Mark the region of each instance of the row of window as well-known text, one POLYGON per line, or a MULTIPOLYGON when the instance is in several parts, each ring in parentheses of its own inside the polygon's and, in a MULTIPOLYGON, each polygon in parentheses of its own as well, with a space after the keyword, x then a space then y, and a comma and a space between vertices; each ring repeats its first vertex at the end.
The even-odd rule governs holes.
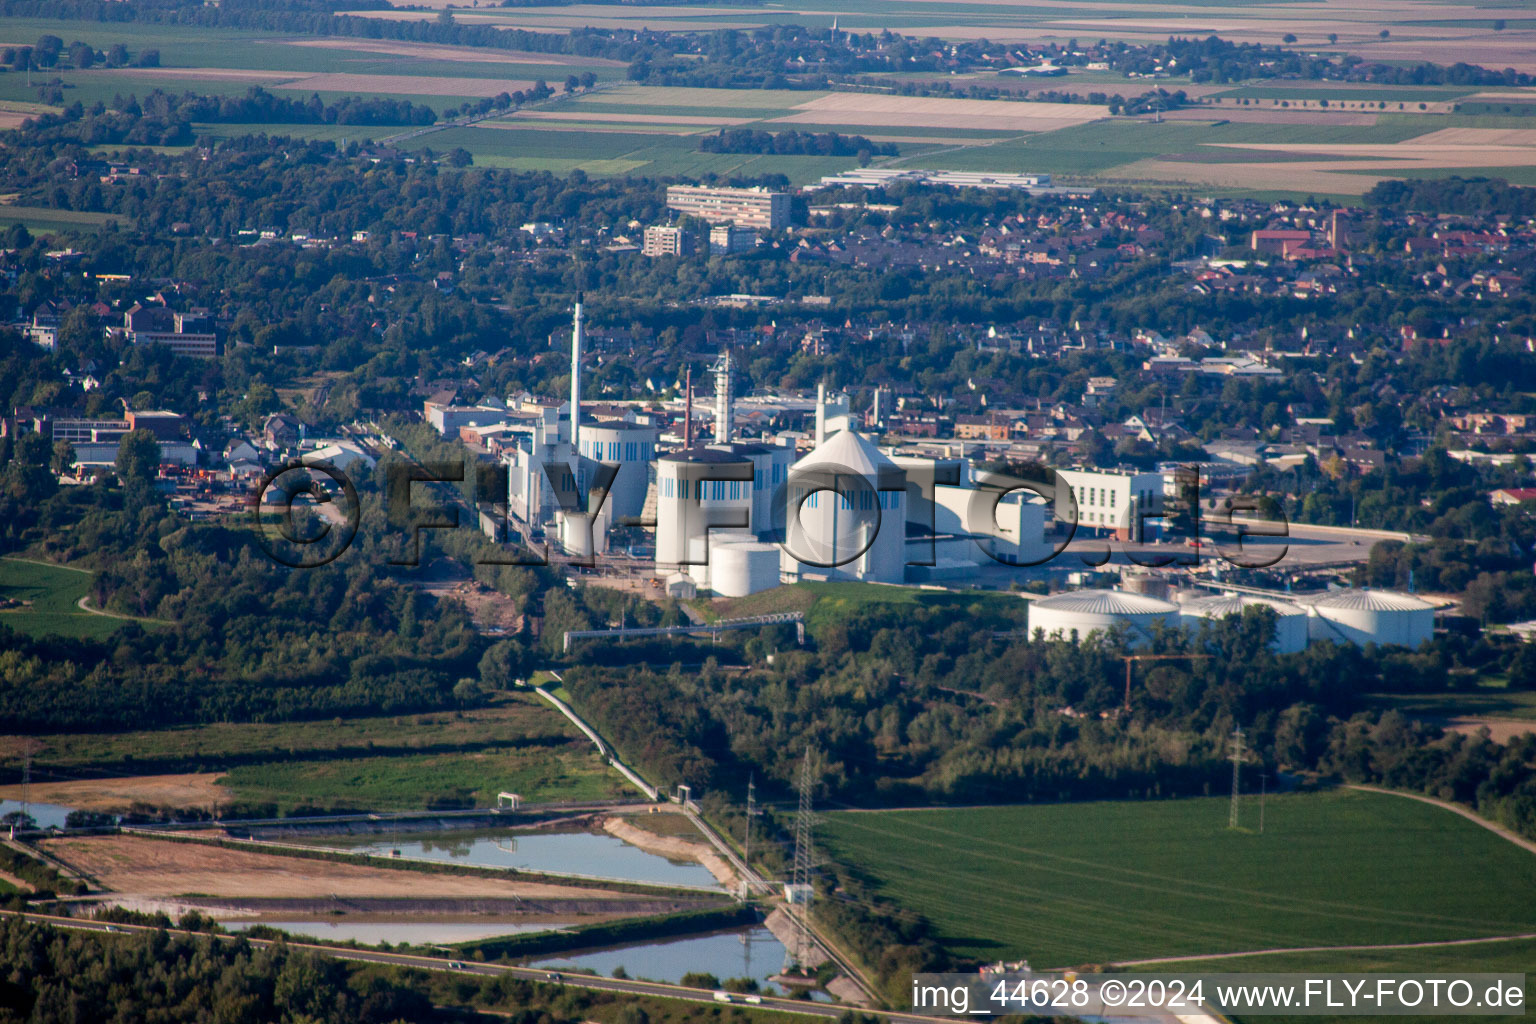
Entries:
POLYGON ((744 481, 732 481, 710 480, 694 481, 667 477, 659 480, 659 492, 662 497, 667 498, 677 497, 683 500, 739 500, 743 499, 744 481))
POLYGON ((584 446, 587 457, 600 461, 653 461, 655 457, 655 445, 649 442, 589 441, 584 446))

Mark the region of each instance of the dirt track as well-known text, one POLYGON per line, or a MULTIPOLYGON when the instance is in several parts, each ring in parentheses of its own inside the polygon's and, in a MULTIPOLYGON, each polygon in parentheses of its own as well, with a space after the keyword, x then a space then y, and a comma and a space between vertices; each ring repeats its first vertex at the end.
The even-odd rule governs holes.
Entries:
MULTIPOLYGON (((34 782, 30 789, 30 799, 35 802, 57 804, 85 810, 125 812, 135 801, 155 806, 209 808, 226 804, 230 798, 229 792, 217 783, 219 773, 192 773, 56 782, 34 782)), ((0 799, 21 800, 22 786, 0 786, 0 799)))

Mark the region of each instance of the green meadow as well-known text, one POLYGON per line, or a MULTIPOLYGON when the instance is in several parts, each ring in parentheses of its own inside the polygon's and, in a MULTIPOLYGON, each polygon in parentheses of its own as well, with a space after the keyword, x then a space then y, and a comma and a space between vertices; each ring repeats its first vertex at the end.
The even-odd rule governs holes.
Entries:
POLYGON ((1122 802, 828 814, 817 838, 827 853, 870 879, 881 895, 927 917, 956 956, 986 959, 1025 957, 1039 967, 1292 947, 1424 942, 1536 932, 1536 888, 1531 885, 1534 855, 1448 811, 1397 796, 1343 790, 1268 798, 1263 832, 1259 834, 1257 799, 1247 798, 1240 831, 1227 828, 1228 801, 1218 798, 1155 802, 1122 802))

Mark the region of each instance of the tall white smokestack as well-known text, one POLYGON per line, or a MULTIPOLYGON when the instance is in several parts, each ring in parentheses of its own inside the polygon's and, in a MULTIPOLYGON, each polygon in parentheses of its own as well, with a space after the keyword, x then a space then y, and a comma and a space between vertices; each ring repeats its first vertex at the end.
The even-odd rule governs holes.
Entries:
POLYGON ((818 383, 815 422, 815 443, 818 448, 825 441, 826 425, 826 387, 824 382, 818 383))
POLYGON ((581 366, 583 342, 583 308, 582 295, 578 291, 574 308, 574 312, 571 357, 570 392, 570 437, 573 453, 579 455, 579 435, 581 388, 581 366))
POLYGON ((734 407, 734 390, 733 370, 730 350, 726 349, 722 353, 714 369, 715 381, 715 423, 714 438, 716 442, 725 442, 730 440, 733 427, 734 407))

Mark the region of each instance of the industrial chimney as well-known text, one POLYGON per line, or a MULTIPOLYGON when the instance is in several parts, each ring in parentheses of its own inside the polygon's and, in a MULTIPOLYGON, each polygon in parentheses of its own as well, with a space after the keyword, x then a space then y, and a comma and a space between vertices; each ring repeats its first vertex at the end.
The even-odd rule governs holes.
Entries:
POLYGON ((579 291, 576 296, 574 311, 571 357, 570 406, 570 437, 573 455, 579 455, 580 402, 581 398, 581 366, 583 342, 583 297, 579 291))

